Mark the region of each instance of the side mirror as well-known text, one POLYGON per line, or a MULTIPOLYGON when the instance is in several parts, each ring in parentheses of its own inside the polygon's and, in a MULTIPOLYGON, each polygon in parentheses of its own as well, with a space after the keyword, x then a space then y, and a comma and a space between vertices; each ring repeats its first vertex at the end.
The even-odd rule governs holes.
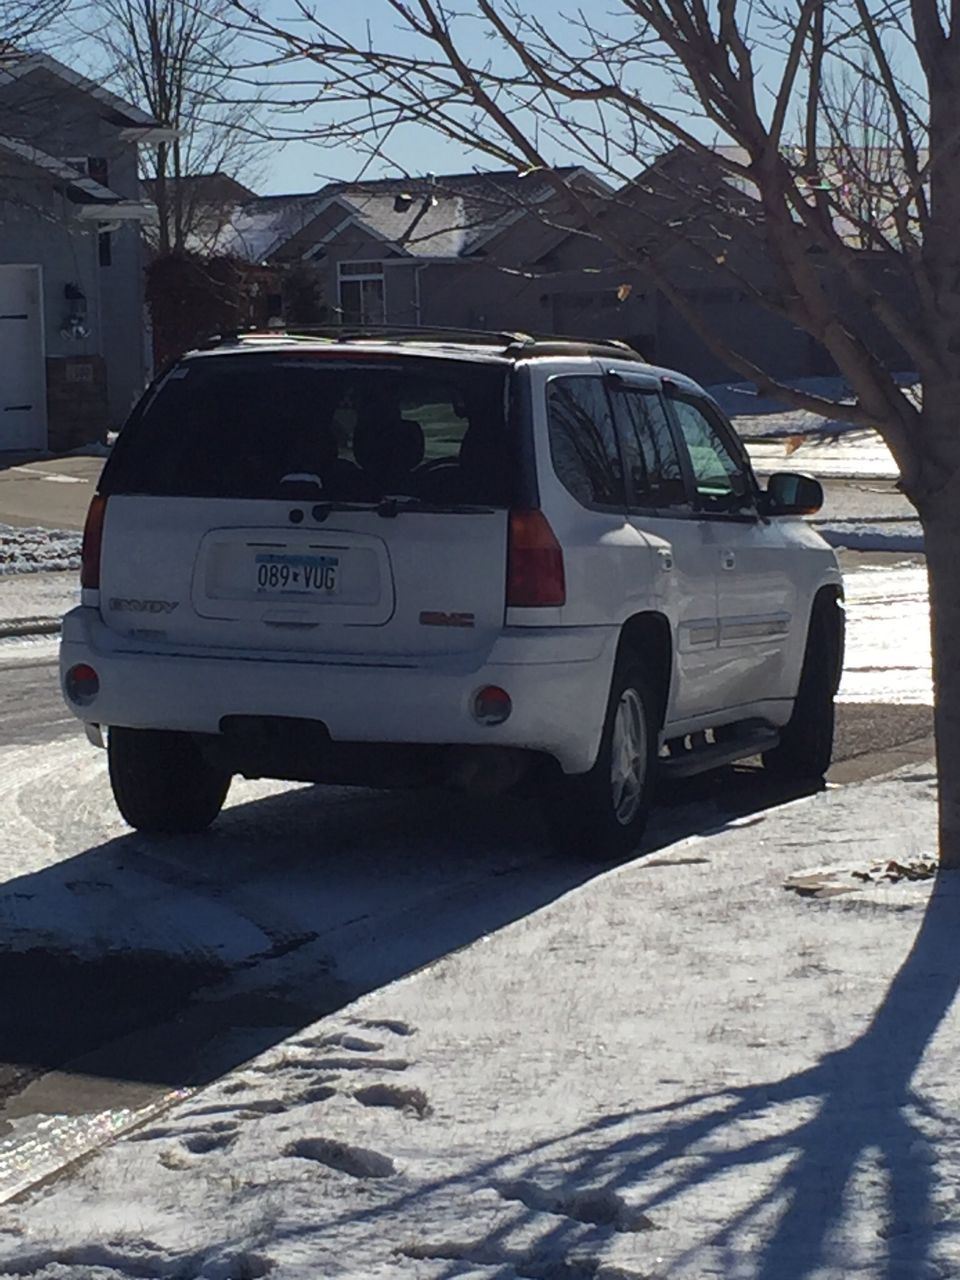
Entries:
POLYGON ((819 481, 810 476, 796 473, 777 473, 769 478, 763 504, 765 515, 807 515, 814 514, 822 508, 824 500, 823 488, 819 481))

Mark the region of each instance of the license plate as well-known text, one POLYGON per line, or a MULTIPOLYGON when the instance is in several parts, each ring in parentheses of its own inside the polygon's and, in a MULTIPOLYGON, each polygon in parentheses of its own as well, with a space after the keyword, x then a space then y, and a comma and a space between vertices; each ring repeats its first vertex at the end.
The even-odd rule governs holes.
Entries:
POLYGON ((314 596, 329 596, 338 593, 340 585, 340 557, 327 555, 260 553, 255 558, 255 584, 258 594, 269 595, 303 594, 314 596))

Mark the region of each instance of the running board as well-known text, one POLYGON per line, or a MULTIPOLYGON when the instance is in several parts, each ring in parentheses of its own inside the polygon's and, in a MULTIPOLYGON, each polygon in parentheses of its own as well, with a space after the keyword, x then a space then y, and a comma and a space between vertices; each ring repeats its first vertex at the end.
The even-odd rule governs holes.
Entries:
POLYGON ((779 733, 773 729, 752 729, 728 740, 690 749, 675 757, 667 757, 659 760, 659 768, 662 776, 670 778, 685 778, 771 750, 779 744, 779 733))

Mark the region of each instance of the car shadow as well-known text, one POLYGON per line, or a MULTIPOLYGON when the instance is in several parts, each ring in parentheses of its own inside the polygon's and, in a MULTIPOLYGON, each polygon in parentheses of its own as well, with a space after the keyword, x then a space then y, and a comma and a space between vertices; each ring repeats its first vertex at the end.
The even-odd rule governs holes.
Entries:
MULTIPOLYGON (((106 1079, 142 1082, 176 1088, 204 1083, 344 1004, 546 906, 608 868, 590 862, 561 859, 549 851, 535 806, 509 797, 485 801, 447 793, 370 793, 297 786, 279 794, 227 807, 210 832, 190 837, 120 836, 5 883, 0 890, 0 920, 14 926, 0 962, 0 1100, 50 1069, 106 1079)), ((747 769, 666 793, 639 857, 796 796, 747 769)))

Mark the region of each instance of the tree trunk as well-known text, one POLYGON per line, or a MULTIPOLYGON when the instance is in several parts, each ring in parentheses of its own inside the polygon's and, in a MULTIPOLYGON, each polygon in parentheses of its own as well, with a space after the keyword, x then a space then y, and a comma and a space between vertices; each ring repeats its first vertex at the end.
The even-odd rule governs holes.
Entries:
POLYGON ((936 743, 939 786, 939 854, 941 869, 960 870, 960 509, 949 490, 922 504, 921 517, 924 531, 929 587, 936 743))
POLYGON ((168 178, 168 144, 162 141, 157 148, 154 176, 154 198, 158 213, 158 243, 159 253, 164 256, 170 253, 170 224, 168 178))
POLYGON ((184 193, 181 144, 178 136, 174 141, 172 150, 173 156, 173 197, 172 201, 173 223, 173 248, 175 252, 182 253, 185 248, 184 221, 183 215, 184 193))

